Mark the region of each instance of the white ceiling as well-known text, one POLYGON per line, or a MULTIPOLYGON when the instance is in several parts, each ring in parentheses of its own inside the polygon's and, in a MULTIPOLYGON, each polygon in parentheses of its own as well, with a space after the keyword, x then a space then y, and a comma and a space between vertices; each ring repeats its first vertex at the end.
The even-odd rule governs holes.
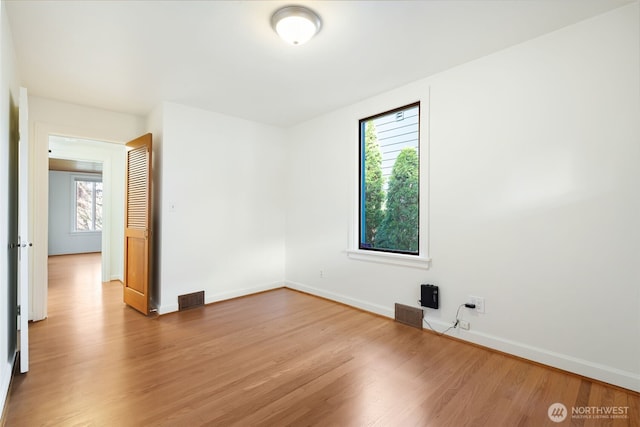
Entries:
POLYGON ((276 1, 42 1, 8 0, 7 7, 22 83, 34 95, 122 112, 145 115, 162 101, 172 101, 265 123, 288 126, 416 80, 629 3, 634 0, 354 1, 297 1, 313 8, 323 18, 323 27, 318 36, 303 46, 290 46, 279 40, 270 27, 270 16, 277 8, 292 3, 276 1))

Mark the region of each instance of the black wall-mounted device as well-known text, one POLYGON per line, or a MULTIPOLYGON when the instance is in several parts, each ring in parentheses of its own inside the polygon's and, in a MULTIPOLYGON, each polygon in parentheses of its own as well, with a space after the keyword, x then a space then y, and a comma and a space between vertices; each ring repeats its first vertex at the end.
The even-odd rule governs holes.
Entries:
POLYGON ((429 284, 421 284, 421 298, 420 302, 421 306, 430 308, 435 309, 439 309, 439 291, 438 286, 429 284))

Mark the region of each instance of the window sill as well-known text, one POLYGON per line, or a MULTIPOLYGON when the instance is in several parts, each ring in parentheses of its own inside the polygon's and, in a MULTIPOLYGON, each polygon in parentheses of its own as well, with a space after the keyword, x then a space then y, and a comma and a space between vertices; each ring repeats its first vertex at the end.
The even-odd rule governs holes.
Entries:
POLYGON ((359 250, 346 250, 348 257, 355 260, 388 264, 423 269, 430 269, 430 258, 422 256, 415 256, 411 255, 359 250))
POLYGON ((102 234, 102 231, 71 231, 69 234, 72 236, 97 236, 102 234))

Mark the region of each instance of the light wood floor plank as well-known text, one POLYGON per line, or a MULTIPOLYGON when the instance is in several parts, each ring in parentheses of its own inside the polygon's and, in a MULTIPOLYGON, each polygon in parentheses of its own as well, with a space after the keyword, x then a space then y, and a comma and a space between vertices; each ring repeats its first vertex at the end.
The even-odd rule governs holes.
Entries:
POLYGON ((567 420, 564 425, 589 426, 639 426, 640 400, 639 395, 403 325, 394 321, 291 290, 281 289, 156 318, 146 318, 123 304, 120 282, 100 283, 100 254, 51 257, 49 268, 49 319, 30 325, 31 367, 29 374, 16 376, 10 391, 5 418, 6 426, 307 426, 533 426, 557 425, 546 416, 550 404, 562 401, 571 412, 571 406, 610 406, 629 407, 629 418, 612 420, 567 420))

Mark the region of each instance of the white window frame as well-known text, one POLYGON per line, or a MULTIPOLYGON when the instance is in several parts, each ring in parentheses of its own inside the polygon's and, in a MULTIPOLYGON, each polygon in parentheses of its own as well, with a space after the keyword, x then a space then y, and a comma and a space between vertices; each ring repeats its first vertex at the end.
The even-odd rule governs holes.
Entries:
POLYGON ((103 199, 104 197, 104 183, 101 175, 87 174, 70 174, 70 202, 71 206, 70 211, 70 234, 76 235, 102 234, 102 230, 77 230, 77 221, 76 214, 77 216, 76 183, 77 181, 96 182, 103 182, 103 199))
POLYGON ((392 105, 388 108, 382 107, 378 111, 360 113, 353 121, 354 134, 351 140, 353 144, 353 160, 352 211, 350 221, 348 244, 346 252, 348 257, 353 260, 387 264, 423 269, 429 269, 431 262, 429 254, 429 133, 428 119, 430 108, 428 101, 418 99, 392 105), (419 133, 420 137, 419 146, 420 178, 419 212, 419 246, 418 255, 366 250, 359 249, 360 193, 360 134, 359 123, 362 118, 371 117, 386 111, 390 111, 398 107, 412 104, 420 101, 419 133))

